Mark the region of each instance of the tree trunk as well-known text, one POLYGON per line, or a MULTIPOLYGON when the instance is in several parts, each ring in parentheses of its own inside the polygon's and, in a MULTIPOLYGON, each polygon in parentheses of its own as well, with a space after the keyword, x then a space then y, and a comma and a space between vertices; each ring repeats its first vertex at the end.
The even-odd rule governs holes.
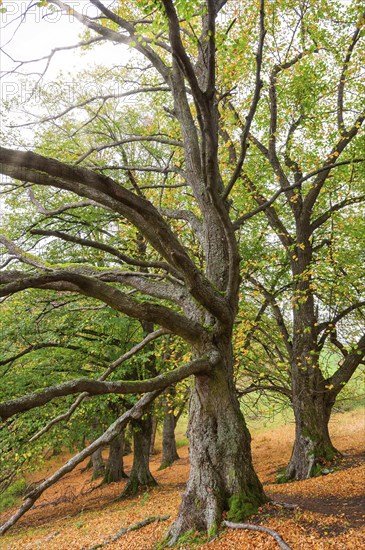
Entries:
POLYGON ((91 458, 93 471, 92 478, 93 480, 103 475, 105 470, 105 465, 102 456, 102 448, 98 448, 92 455, 91 458))
POLYGON ((162 458, 160 468, 160 470, 170 466, 179 458, 176 445, 175 434, 176 421, 175 417, 168 400, 168 395, 164 401, 164 416, 163 423, 162 446, 162 458))
POLYGON ((150 446, 151 440, 152 424, 151 415, 147 414, 143 419, 132 421, 133 433, 134 453, 132 470, 130 474, 128 482, 122 494, 122 497, 133 496, 142 488, 152 487, 157 485, 157 483, 150 472, 149 467, 150 446))
POLYGON ((150 451, 150 455, 156 454, 155 453, 155 444, 157 428, 158 421, 156 415, 152 415, 152 420, 151 418, 152 425, 151 432, 150 451))
POLYGON ((300 480, 306 479, 315 475, 319 474, 327 463, 332 461, 338 453, 331 441, 328 428, 329 421, 333 403, 329 403, 321 385, 317 385, 313 387, 309 386, 307 377, 301 372, 297 372, 293 377, 293 383, 296 389, 293 393, 293 404, 296 426, 295 440, 291 458, 286 471, 286 478, 300 480))
POLYGON ((117 482, 123 479, 128 477, 124 471, 123 465, 124 443, 124 430, 112 440, 109 447, 109 454, 108 461, 106 466, 104 478, 103 482, 108 483, 117 482))
POLYGON ((234 521, 239 521, 256 512, 259 506, 267 501, 262 486, 253 469, 250 444, 250 435, 245 424, 234 389, 231 364, 227 367, 222 364, 216 366, 211 376, 197 376, 190 404, 190 417, 188 430, 190 459, 190 476, 177 519, 172 526, 168 535, 171 545, 184 533, 192 529, 205 530, 211 535, 215 533, 221 521, 223 511, 228 510, 228 518, 234 521))

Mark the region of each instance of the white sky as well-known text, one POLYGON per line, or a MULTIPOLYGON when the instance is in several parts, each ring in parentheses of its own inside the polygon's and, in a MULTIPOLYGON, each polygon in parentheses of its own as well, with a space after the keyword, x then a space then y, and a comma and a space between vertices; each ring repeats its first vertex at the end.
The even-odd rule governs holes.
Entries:
MULTIPOLYGON (((73 45, 80 41, 80 35, 86 28, 71 15, 58 12, 52 13, 45 7, 39 8, 36 4, 37 0, 3 0, 3 7, 8 10, 0 15, 1 37, 0 41, 3 49, 0 53, 0 68, 2 72, 11 70, 15 67, 6 53, 16 60, 33 60, 49 54, 52 49, 56 47, 73 45), (22 15, 30 4, 33 5, 23 20, 22 15)), ((128 49, 122 45, 115 45, 105 41, 102 46, 93 48, 91 52, 83 53, 79 50, 63 51, 57 52, 53 57, 43 82, 50 82, 55 79, 60 70, 74 73, 90 64, 114 65, 128 58, 128 49)), ((8 99, 16 90, 17 78, 10 74, 2 78, 1 90, 3 99, 8 99)), ((96 12, 87 0, 66 0, 68 4, 76 10, 94 16, 96 12)), ((46 65, 46 61, 24 65, 19 70, 23 73, 42 72, 46 65)))

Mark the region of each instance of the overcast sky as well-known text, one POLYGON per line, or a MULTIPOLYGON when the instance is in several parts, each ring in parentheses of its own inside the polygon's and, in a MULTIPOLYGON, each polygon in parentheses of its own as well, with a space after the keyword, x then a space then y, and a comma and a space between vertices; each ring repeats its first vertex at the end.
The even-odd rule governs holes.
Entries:
MULTIPOLYGON (((32 60, 48 55, 53 48, 73 45, 79 42, 81 33, 86 29, 71 15, 58 12, 51 13, 46 7, 39 8, 36 4, 36 0, 32 2, 28 0, 3 0, 3 6, 8 11, 0 14, 1 30, 1 42, 0 63, 2 73, 15 68, 9 56, 16 60, 32 60), (31 6, 25 17, 21 16, 26 12, 30 4, 31 6)), ((122 46, 106 43, 101 47, 97 47, 87 54, 76 51, 62 51, 55 54, 45 77, 45 81, 52 81, 60 70, 74 73, 90 64, 114 64, 124 58, 128 58, 128 49, 122 46)), ((68 0, 68 4, 76 10, 89 15, 96 14, 90 10, 94 9, 87 0, 68 0)), ((20 70, 24 73, 42 72, 47 61, 42 62, 25 64, 20 70)), ((3 79, 2 94, 11 92, 10 82, 14 81, 13 75, 8 75, 3 79)))

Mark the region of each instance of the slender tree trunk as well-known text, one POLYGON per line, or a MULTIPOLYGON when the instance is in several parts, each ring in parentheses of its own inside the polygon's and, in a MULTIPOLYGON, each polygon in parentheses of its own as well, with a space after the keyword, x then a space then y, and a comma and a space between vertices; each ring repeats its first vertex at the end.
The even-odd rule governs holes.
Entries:
POLYGON ((102 456, 102 448, 98 448, 92 455, 91 458, 92 466, 93 470, 92 479, 95 479, 103 475, 105 470, 105 465, 102 456))
POLYGON ((156 415, 152 415, 151 424, 152 422, 151 434, 150 451, 150 455, 156 454, 155 453, 155 444, 157 428, 158 421, 156 415))
POLYGON ((331 441, 328 428, 333 403, 329 403, 323 390, 323 385, 310 380, 301 370, 297 369, 293 375, 293 386, 295 390, 293 394, 293 407, 296 425, 295 440, 291 458, 286 473, 286 478, 299 480, 308 478, 320 473, 322 469, 327 463, 332 461, 338 453, 331 441))
POLYGON ((157 484, 149 469, 149 463, 150 449, 152 426, 151 415, 147 414, 145 417, 139 420, 134 420, 132 424, 133 430, 134 453, 132 470, 130 474, 128 482, 123 492, 122 497, 133 496, 142 488, 146 488, 156 486, 157 484))
POLYGON ((106 466, 104 478, 103 482, 106 483, 117 482, 123 479, 129 477, 125 474, 123 465, 124 443, 124 430, 112 440, 109 446, 109 455, 108 460, 106 466))
POLYGON ((190 475, 178 516, 169 533, 170 543, 174 543, 183 533, 192 529, 205 530, 210 534, 214 534, 220 523, 223 511, 228 510, 228 518, 234 521, 239 521, 257 511, 258 507, 266 501, 262 486, 253 469, 250 444, 250 435, 246 427, 233 386, 232 368, 231 363, 216 365, 211 376, 196 376, 190 404, 190 417, 188 430, 190 458, 190 475))
POLYGON ((172 465, 175 461, 179 459, 179 456, 177 451, 175 435, 176 420, 173 412, 169 403, 168 396, 166 396, 164 402, 164 416, 163 423, 162 446, 162 457, 161 464, 159 469, 163 469, 172 465))

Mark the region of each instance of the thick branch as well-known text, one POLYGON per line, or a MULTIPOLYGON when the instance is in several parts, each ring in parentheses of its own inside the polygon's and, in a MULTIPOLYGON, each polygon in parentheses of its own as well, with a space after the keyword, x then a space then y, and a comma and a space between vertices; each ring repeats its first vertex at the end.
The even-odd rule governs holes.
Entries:
POLYGON ((38 184, 68 190, 97 202, 122 214, 138 229, 161 255, 178 270, 182 272, 190 292, 198 302, 202 304, 211 314, 225 321, 231 316, 225 299, 216 292, 209 280, 200 272, 185 250, 155 207, 147 200, 123 188, 112 179, 84 168, 70 166, 64 163, 34 153, 17 151, 0 147, 0 172, 16 179, 25 180, 38 184))
POLYGON ((109 382, 87 379, 83 379, 66 382, 49 388, 39 393, 35 393, 2 403, 0 405, 0 419, 5 420, 18 413, 27 411, 37 407, 42 406, 57 397, 70 395, 82 392, 86 392, 90 395, 121 394, 136 394, 158 390, 161 390, 182 380, 193 374, 208 374, 212 365, 207 359, 199 359, 182 366, 175 370, 167 373, 163 373, 153 378, 147 380, 125 381, 115 381, 109 382))
POLYGON ((101 25, 93 21, 83 14, 75 10, 72 5, 70 6, 59 0, 49 0, 49 3, 56 5, 62 10, 69 13, 85 26, 104 38, 114 42, 124 44, 134 48, 147 58, 153 65, 156 69, 163 77, 166 83, 169 83, 170 79, 170 72, 168 68, 162 60, 146 42, 148 39, 144 40, 145 44, 144 46, 133 33, 133 26, 130 24, 130 29, 126 29, 129 34, 125 35, 119 33, 106 26, 101 25))
POLYGON ((362 363, 365 357, 365 334, 363 334, 356 344, 356 348, 349 352, 345 358, 342 364, 332 376, 326 380, 326 386, 333 387, 330 391, 336 395, 342 390, 344 386, 350 379, 356 370, 358 366, 362 363))
POLYGON ((100 300, 114 309, 136 319, 153 322, 179 335, 191 343, 204 339, 205 331, 198 323, 191 321, 173 310, 161 305, 148 302, 138 302, 120 290, 100 281, 75 272, 61 271, 27 277, 23 272, 0 272, 0 284, 5 284, 0 290, 0 298, 30 288, 36 288, 75 292, 100 300))

